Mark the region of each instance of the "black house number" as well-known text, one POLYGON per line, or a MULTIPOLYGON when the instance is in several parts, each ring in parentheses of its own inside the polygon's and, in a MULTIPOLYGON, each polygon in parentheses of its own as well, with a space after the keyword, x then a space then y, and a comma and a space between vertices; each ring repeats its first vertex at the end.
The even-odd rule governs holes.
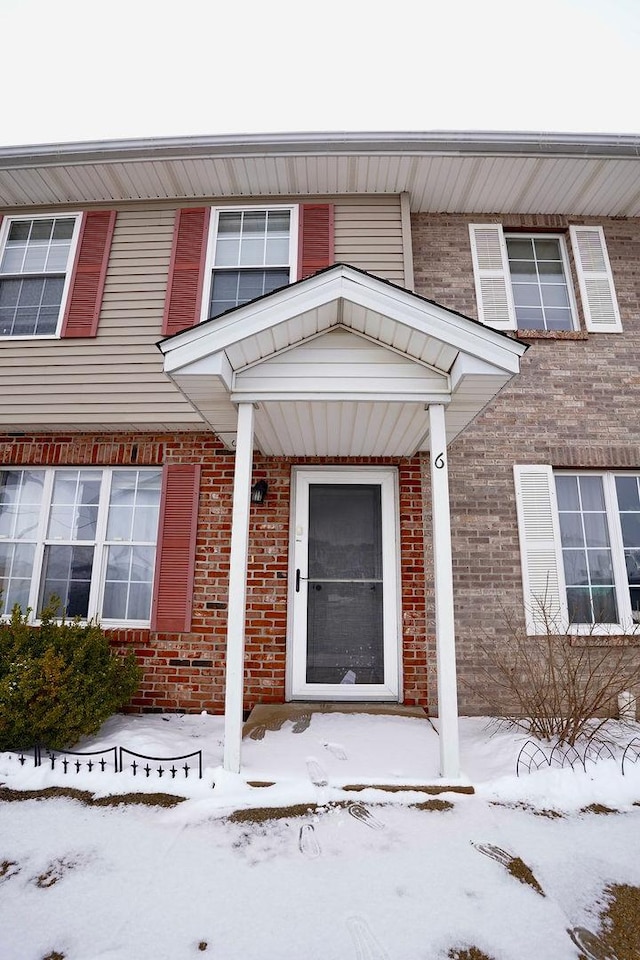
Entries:
POLYGON ((441 469, 445 466, 444 459, 444 454, 441 452, 436 456, 434 461, 434 465, 436 469, 441 469))

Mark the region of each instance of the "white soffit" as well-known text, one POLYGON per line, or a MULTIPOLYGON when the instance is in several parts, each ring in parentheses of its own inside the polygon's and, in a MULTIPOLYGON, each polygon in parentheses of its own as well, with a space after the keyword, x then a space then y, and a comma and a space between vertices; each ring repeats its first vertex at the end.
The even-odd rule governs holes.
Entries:
POLYGON ((326 197, 349 194, 409 194, 413 212, 524 213, 640 217, 640 137, 631 135, 485 134, 463 133, 417 134, 343 134, 188 138, 0 148, 0 208, 164 200, 192 201, 204 198, 295 197, 326 197))
POLYGON ((428 403, 444 403, 447 407, 447 434, 450 442, 519 370, 519 360, 526 348, 524 344, 359 271, 340 265, 331 269, 161 342, 167 374, 228 447, 233 445, 236 402, 256 403, 255 445, 266 454, 285 456, 411 456, 419 449, 428 449, 428 403))

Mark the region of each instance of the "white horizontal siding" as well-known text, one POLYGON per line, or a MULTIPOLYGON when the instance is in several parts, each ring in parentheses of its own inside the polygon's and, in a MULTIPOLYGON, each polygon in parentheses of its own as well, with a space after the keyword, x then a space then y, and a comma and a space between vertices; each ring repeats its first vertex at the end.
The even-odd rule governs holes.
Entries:
POLYGON ((399 194, 343 199, 335 201, 335 262, 351 265, 403 286, 405 282, 401 202, 399 194))

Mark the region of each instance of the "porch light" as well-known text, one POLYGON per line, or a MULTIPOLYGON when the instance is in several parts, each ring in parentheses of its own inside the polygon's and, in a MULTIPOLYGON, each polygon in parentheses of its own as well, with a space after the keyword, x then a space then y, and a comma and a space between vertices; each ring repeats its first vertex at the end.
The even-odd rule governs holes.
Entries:
POLYGON ((251 502, 256 503, 262 503, 266 498, 268 490, 268 484, 263 478, 254 484, 251 488, 251 502))

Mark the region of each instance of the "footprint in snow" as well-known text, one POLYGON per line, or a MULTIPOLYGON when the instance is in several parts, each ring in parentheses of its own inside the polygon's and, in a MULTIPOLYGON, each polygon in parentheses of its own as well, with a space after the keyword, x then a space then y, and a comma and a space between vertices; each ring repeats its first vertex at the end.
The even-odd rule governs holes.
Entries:
POLYGON ((327 786, 328 782, 327 775, 318 762, 313 758, 309 758, 306 762, 309 777, 314 785, 320 787, 327 786))
POLYGON ((581 927, 566 930, 573 942, 582 952, 588 960, 617 960, 617 958, 604 943, 599 936, 581 927))
POLYGON ((357 820, 363 823, 372 829, 377 830, 381 830, 385 829, 385 824, 371 813, 362 803, 354 802, 349 804, 348 809, 348 813, 357 820))
POLYGON ((342 746, 342 745, 334 743, 327 742, 322 745, 327 750, 335 757, 339 760, 347 760, 348 758, 346 752, 342 746))
POLYGON ((320 856, 321 851, 315 833, 313 824, 305 824, 300 828, 299 837, 299 848, 301 852, 310 859, 314 859, 320 856))
POLYGON ((350 918, 345 922, 353 940, 356 952, 356 956, 357 960, 389 960, 389 956, 385 950, 376 938, 372 931, 370 926, 364 918, 355 916, 350 918))

